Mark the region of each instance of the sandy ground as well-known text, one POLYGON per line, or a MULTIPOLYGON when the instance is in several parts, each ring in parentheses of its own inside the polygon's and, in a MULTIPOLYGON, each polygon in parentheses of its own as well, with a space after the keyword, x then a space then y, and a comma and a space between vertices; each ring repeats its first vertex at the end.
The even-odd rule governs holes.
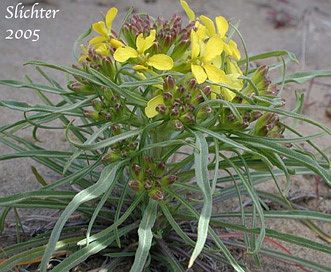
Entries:
MULTIPOLYGON (((27 1, 1 0, 0 5, 0 79, 15 79, 22 80, 24 75, 28 74, 39 82, 38 76, 33 67, 21 65, 30 60, 43 60, 55 64, 70 65, 75 62, 72 52, 74 42, 79 35, 87 30, 91 23, 100 20, 100 12, 106 12, 108 7, 115 6, 119 9, 118 19, 122 17, 132 4, 137 12, 146 12, 156 17, 161 14, 165 17, 169 17, 174 13, 183 14, 178 0, 136 0, 108 0, 67 0, 57 0, 39 1, 39 8, 58 10, 54 18, 44 19, 18 19, 10 18, 7 8, 21 2, 27 6, 38 2, 27 1), (39 40, 34 42, 30 39, 5 39, 9 34, 8 29, 15 31, 19 29, 39 30, 39 40)), ((187 0, 193 9, 210 17, 221 15, 241 21, 239 28, 244 38, 250 55, 273 50, 284 49, 294 52, 300 61, 300 65, 290 65, 289 70, 330 69, 331 19, 331 1, 325 0, 282 0, 234 0, 230 1, 222 0, 187 0)), ((0 197, 23 191, 30 191, 40 186, 31 173, 30 167, 35 166, 49 181, 56 180, 57 175, 28 159, 0 162, 0 197)), ((298 87, 293 85, 284 92, 289 107, 293 106, 294 89, 298 88, 307 95, 305 114, 331 127, 331 120, 327 113, 330 109, 331 85, 330 79, 318 79, 311 83, 298 87)), ((300 204, 328 213, 331 212, 331 202, 326 199, 316 208, 314 195, 315 185, 313 178, 294 179, 291 194, 302 198, 300 204)), ((308 228, 299 222, 291 222, 280 220, 276 222, 268 222, 269 227, 291 233, 301 233, 303 236, 319 240, 308 228)), ((25 101, 33 103, 39 102, 31 90, 16 89, 0 86, 0 99, 25 101)), ((299 256, 321 262, 331 267, 331 257, 294 247, 290 250, 299 256)), ((252 268, 252 271, 301 271, 296 268, 279 263, 274 260, 265 260, 261 269, 252 268)), ((40 137, 49 148, 62 148, 65 139, 64 135, 49 134, 41 133, 40 137)), ((21 118, 22 114, 1 108, 0 126, 21 118)), ((52 76, 60 82, 64 83, 65 79, 62 74, 51 72, 52 76)), ((330 145, 330 136, 319 142, 323 149, 330 145)), ((12 152, 9 148, 0 144, 0 153, 4 154, 12 152)), ((319 189, 323 192, 330 192, 330 188, 321 182, 319 189)), ((324 231, 331 236, 331 225, 321 225, 324 231)), ((0 246, 8 238, 5 233, 0 239, 0 246)), ((30 133, 22 131, 24 136, 31 139, 30 133)), ((303 127, 303 131, 312 132, 310 127, 303 127)), ((275 189, 270 185, 270 190, 275 189)))

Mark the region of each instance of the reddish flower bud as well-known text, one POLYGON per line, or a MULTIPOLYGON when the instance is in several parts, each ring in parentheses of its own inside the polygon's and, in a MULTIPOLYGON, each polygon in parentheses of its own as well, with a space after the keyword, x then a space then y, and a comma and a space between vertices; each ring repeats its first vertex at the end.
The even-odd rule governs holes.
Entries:
POLYGON ((173 77, 172 76, 168 76, 164 79, 163 88, 164 92, 173 92, 175 88, 175 81, 173 77))
POLYGON ((128 185, 132 190, 133 188, 133 190, 138 192, 142 190, 143 186, 140 181, 136 180, 131 180, 128 185))
POLYGON ((164 199, 164 194, 162 193, 163 192, 157 189, 154 189, 152 190, 148 193, 149 197, 150 197, 155 200, 160 201, 164 199))

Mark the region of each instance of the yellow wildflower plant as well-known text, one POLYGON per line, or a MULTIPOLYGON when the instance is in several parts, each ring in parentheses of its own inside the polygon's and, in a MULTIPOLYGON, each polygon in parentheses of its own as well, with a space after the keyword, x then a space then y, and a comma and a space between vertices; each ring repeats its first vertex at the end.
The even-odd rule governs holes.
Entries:
POLYGON ((145 51, 152 47, 156 37, 156 30, 151 30, 149 35, 145 38, 141 32, 136 39, 136 49, 129 46, 125 46, 117 48, 114 54, 114 59, 119 62, 124 62, 130 59, 137 59, 137 65, 133 68, 137 70, 142 70, 146 69, 150 66, 158 70, 168 70, 172 69, 173 65, 173 61, 171 57, 167 55, 163 54, 159 54, 151 55, 145 51))
MULTIPOLYGON (((297 107, 292 111, 281 109, 284 105, 280 90, 289 82, 300 82, 320 76, 331 76, 327 70, 287 74, 286 69, 287 60, 296 60, 293 54, 284 50, 256 55, 239 62, 241 55, 229 29, 238 30, 220 15, 213 20, 204 15, 197 16, 185 0, 180 0, 181 5, 188 17, 188 23, 183 25, 181 16, 175 14, 167 19, 161 16, 154 18, 146 14, 131 14, 130 8, 117 33, 112 26, 118 10, 110 7, 103 20, 90 26, 98 35, 82 46, 78 62, 70 67, 37 61, 27 63, 35 66, 48 85, 0 79, 0 85, 11 87, 24 87, 36 90, 43 104, 32 105, 26 102, 2 100, 0 106, 23 112, 24 119, 0 126, 0 142, 15 150, 14 154, 1 155, 0 160, 26 156, 27 152, 36 160, 62 176, 56 181, 42 186, 39 191, 26 193, 0 197, 0 209, 4 208, 3 222, 9 210, 22 205, 33 208, 52 205, 63 209, 50 234, 36 237, 41 243, 36 246, 35 239, 23 242, 26 250, 20 251, 21 244, 0 250, 0 271, 11 271, 19 265, 23 269, 36 261, 31 254, 31 248, 42 255, 39 267, 42 272, 48 271, 50 259, 59 251, 64 252, 63 261, 57 262, 54 271, 71 271, 80 266, 83 260, 109 252, 113 253, 110 262, 131 271, 186 271, 202 267, 209 271, 210 259, 214 260, 213 268, 219 263, 227 269, 242 272, 251 268, 236 255, 232 256, 229 247, 252 252, 253 259, 266 251, 259 252, 268 237, 295 242, 299 237, 267 231, 264 221, 273 211, 265 208, 265 203, 276 200, 286 211, 296 212, 287 198, 292 178, 296 173, 317 176, 331 186, 330 159, 313 143, 322 135, 331 134, 330 129, 298 113, 297 107), (224 213, 214 212, 213 205, 222 205, 222 201, 238 201, 244 198, 250 198, 250 210, 241 205, 238 219, 242 215, 249 220, 234 220, 228 231, 236 231, 230 244, 224 244, 217 234, 222 232, 222 221, 227 222, 234 210, 225 205, 224 213), (39 128, 64 132, 67 145, 64 152, 38 144, 39 128), (249 60, 259 59, 259 63, 270 57, 282 58, 283 68, 278 70, 280 79, 269 78, 269 69, 265 64, 253 70, 249 60), (49 67, 64 72, 68 81, 63 88, 38 67, 49 67), (312 135, 303 135, 290 124, 304 122, 325 132, 312 135), (84 214, 84 220, 77 219, 77 229, 87 229, 85 240, 81 231, 73 232, 70 224, 66 224, 75 212, 84 214), (261 183, 274 180, 280 194, 274 196, 261 190, 261 183), (25 126, 33 127, 31 140, 16 133, 25 126), (73 180, 79 191, 67 189, 73 180), (246 235, 257 239, 240 239, 246 235), (120 258, 126 252, 130 258, 120 258), (247 67, 241 71, 240 63, 247 67), (315 151, 310 153, 303 146, 315 151), (222 198, 222 192, 226 192, 226 198, 222 198), (50 100, 56 94, 56 101, 50 100), (233 268, 225 267, 226 262, 233 268)), ((276 249, 266 252, 272 257, 317 271, 331 271, 326 267, 286 254, 280 255, 276 249)), ((301 239, 306 248, 313 246, 326 252, 325 243, 301 239)), ((310 211, 301 216, 325 220, 321 213, 310 211)), ((303 96, 296 95, 298 108, 303 102, 303 96)), ((294 212, 293 218, 301 215, 294 212)), ((276 211, 281 216, 283 211, 276 211)))

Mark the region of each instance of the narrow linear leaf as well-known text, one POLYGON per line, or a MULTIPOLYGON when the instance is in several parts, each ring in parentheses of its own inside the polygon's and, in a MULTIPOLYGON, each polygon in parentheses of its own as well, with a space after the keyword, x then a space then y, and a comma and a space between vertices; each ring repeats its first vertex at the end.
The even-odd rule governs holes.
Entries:
POLYGON ((211 187, 209 181, 207 164, 208 166, 208 145, 204 136, 201 132, 195 131, 194 133, 196 137, 196 144, 197 148, 194 152, 195 170, 197 183, 203 194, 204 202, 201 212, 198 224, 198 235, 195 247, 191 255, 188 267, 192 267, 196 259, 203 249, 207 238, 209 227, 209 222, 211 217, 212 209, 212 198, 211 187))
MULTIPOLYGON (((299 63, 294 53, 284 50, 279 50, 275 51, 272 51, 256 55, 252 56, 249 57, 249 61, 253 61, 261 59, 266 59, 272 57, 288 56, 291 60, 297 63, 299 63)), ((238 65, 241 65, 247 62, 247 59, 243 59, 239 61, 238 60, 238 65)))
POLYGON ((72 201, 69 203, 54 227, 48 245, 47 249, 45 251, 41 265, 41 271, 47 271, 47 264, 52 255, 54 249, 59 238, 61 232, 65 224, 70 216, 81 204, 85 202, 93 199, 99 196, 105 192, 111 185, 115 180, 116 173, 123 162, 116 162, 105 167, 102 172, 100 178, 96 183, 84 190, 75 195, 72 201))
POLYGON ((148 205, 143 214, 143 218, 139 226, 138 232, 139 242, 135 257, 134 262, 131 268, 130 272, 138 272, 143 271, 146 260, 149 254, 152 242, 153 237, 152 228, 154 225, 157 215, 158 202, 150 198, 148 205))
POLYGON ((312 71, 308 71, 298 72, 285 76, 285 79, 278 79, 274 81, 275 83, 279 84, 283 82, 283 81, 286 83, 292 82, 296 83, 301 84, 305 83, 315 78, 322 77, 330 77, 331 75, 331 70, 310 70, 312 71))
POLYGON ((36 89, 42 92, 52 93, 57 94, 63 94, 67 95, 68 94, 72 92, 69 92, 62 90, 64 89, 49 86, 40 84, 23 82, 12 80, 0 80, 0 85, 4 85, 16 88, 23 88, 36 89))
MULTIPOLYGON (((94 242, 89 244, 85 247, 81 249, 78 250, 65 259, 58 265, 51 271, 55 272, 70 271, 72 268, 85 261, 88 257, 99 252, 108 246, 115 241, 115 237, 113 233, 109 233, 109 235, 101 240, 94 241, 94 242)), ((119 236, 122 236, 126 234, 130 231, 137 227, 137 226, 138 225, 135 223, 128 225, 120 229, 119 230, 119 236)))

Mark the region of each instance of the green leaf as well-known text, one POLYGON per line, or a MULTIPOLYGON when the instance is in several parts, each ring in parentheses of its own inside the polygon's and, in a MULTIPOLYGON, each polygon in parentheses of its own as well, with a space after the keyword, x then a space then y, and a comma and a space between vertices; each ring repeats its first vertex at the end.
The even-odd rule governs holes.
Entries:
POLYGON ((287 74, 283 80, 283 78, 275 80, 274 83, 280 84, 281 83, 284 81, 286 83, 292 82, 300 84, 306 83, 308 81, 318 77, 330 77, 331 75, 331 70, 312 70, 308 71, 298 72, 288 75, 287 74))
MULTIPOLYGON (((71 271, 69 270, 83 262, 89 257, 99 252, 104 249, 112 243, 114 242, 115 238, 114 234, 112 233, 108 233, 108 235, 87 245, 87 246, 83 248, 78 250, 62 261, 56 266, 51 270, 54 272, 71 271)), ((137 223, 133 223, 122 228, 118 230, 119 236, 122 236, 133 230, 137 227, 137 223)))
POLYGON ((292 159, 296 162, 298 166, 305 166, 316 174, 320 175, 330 186, 331 184, 331 173, 320 165, 319 165, 317 161, 308 156, 296 151, 278 144, 269 139, 260 137, 256 138, 250 137, 239 137, 236 141, 244 143, 247 145, 250 145, 261 150, 265 149, 266 150, 273 152, 292 159))
POLYGON ((152 228, 154 225, 157 215, 158 202, 150 198, 147 208, 143 211, 143 217, 139 226, 138 233, 139 241, 138 248, 136 252, 134 262, 129 272, 138 272, 143 271, 151 246, 153 237, 152 228))
POLYGON ((140 134, 144 131, 150 129, 159 125, 163 122, 162 121, 158 121, 150 124, 144 127, 134 130, 130 130, 121 134, 108 138, 108 139, 91 144, 89 142, 81 144, 79 143, 75 143, 70 137, 68 133, 70 126, 68 126, 66 135, 69 141, 76 147, 83 150, 95 150, 110 146, 111 145, 119 141, 130 138, 136 136, 140 134))
POLYGON ((23 82, 18 81, 14 80, 0 80, 0 85, 4 85, 16 88, 27 88, 37 90, 44 92, 56 94, 60 94, 60 95, 64 94, 66 95, 73 92, 69 92, 62 90, 64 89, 49 86, 40 84, 23 82))
POLYGON ((104 86, 110 88, 117 93, 123 96, 136 105, 144 107, 146 106, 148 101, 143 97, 136 92, 134 93, 119 86, 108 78, 99 72, 89 67, 89 73, 80 70, 65 66, 61 65, 55 65, 40 61, 30 61, 24 65, 30 64, 39 66, 43 66, 59 70, 70 74, 76 76, 82 77, 91 82, 100 86, 104 86))
POLYGON ((211 217, 212 209, 212 198, 211 187, 209 181, 207 164, 208 166, 208 145, 204 136, 201 132, 195 131, 194 133, 196 137, 196 145, 197 147, 194 151, 195 171, 197 184, 202 191, 204 203, 201 212, 198 224, 198 235, 195 247, 191 255, 188 267, 191 268, 194 262, 203 249, 207 238, 209 226, 209 222, 211 217))
POLYGON ((41 190, 37 190, 39 191, 25 192, 21 193, 3 197, 0 198, 0 207, 9 207, 17 203, 21 202, 25 200, 39 199, 40 200, 52 199, 56 199, 60 201, 63 200, 69 200, 73 198, 75 194, 74 192, 63 191, 41 190))
MULTIPOLYGON (((45 246, 36 247, 17 254, 5 260, 4 262, 0 263, 0 271, 13 271, 10 269, 12 269, 18 265, 23 264, 29 264, 31 260, 35 260, 36 259, 39 261, 43 253, 47 247, 47 245, 43 245, 45 246)), ((76 242, 82 237, 73 237, 75 238, 71 238, 57 242, 54 247, 54 250, 58 251, 63 250, 68 250, 71 248, 76 247, 76 242)), ((53 255, 56 256, 56 254, 53 255)))
MULTIPOLYGON (((256 55, 252 56, 249 57, 249 61, 253 61, 262 59, 266 59, 272 57, 276 57, 285 56, 287 55, 290 59, 292 61, 299 63, 294 53, 284 50, 279 50, 275 51, 272 51, 256 55)), ((238 65, 241 65, 247 62, 247 60, 245 59, 241 59, 243 60, 238 61, 238 65)))
POLYGON ((112 184, 115 180, 116 173, 123 162, 116 162, 105 167, 102 172, 100 178, 96 183, 84 190, 76 194, 72 201, 69 203, 54 227, 51 236, 49 240, 48 246, 44 253, 43 260, 41 263, 41 271, 47 271, 47 264, 52 255, 54 249, 64 226, 71 214, 83 203, 91 200, 98 197, 106 191, 112 184))

